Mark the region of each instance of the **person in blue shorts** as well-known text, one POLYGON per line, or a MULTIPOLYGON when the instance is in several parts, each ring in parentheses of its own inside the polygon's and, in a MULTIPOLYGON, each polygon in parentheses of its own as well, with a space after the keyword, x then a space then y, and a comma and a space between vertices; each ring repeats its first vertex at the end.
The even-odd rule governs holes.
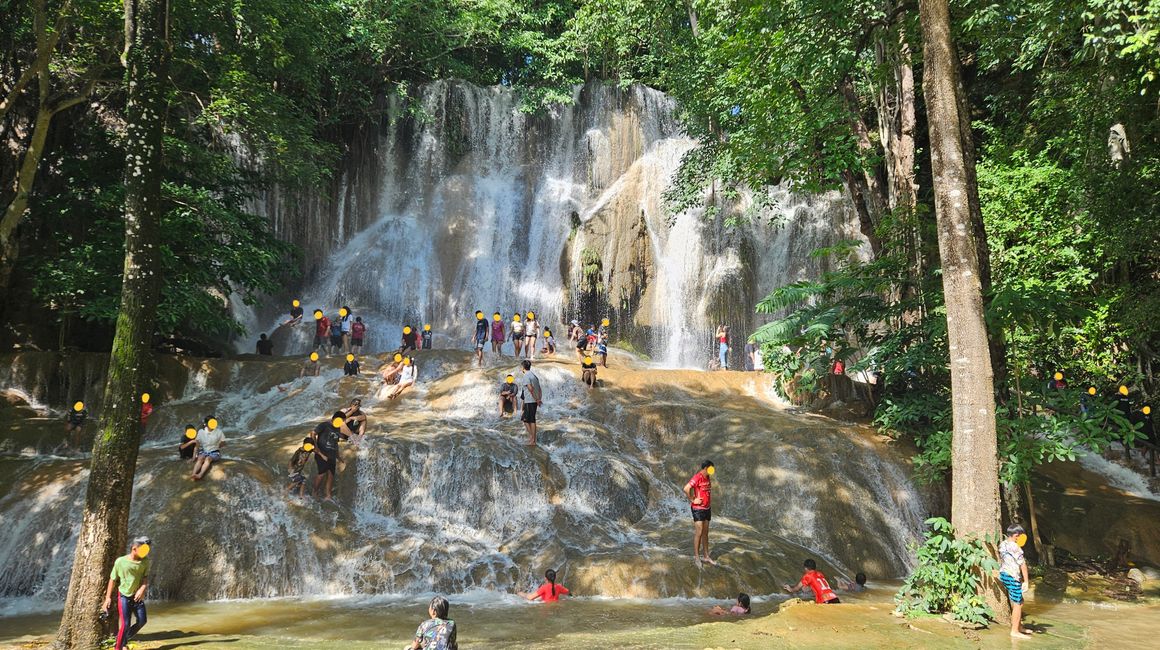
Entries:
POLYGON ((1022 627, 1022 612, 1023 596, 1027 589, 1029 582, 1028 571, 1022 547, 1026 542, 1027 536, 1023 527, 1017 523, 1006 527, 1006 538, 999 545, 1000 570, 999 576, 1007 591, 1012 606, 1011 623, 1011 637, 1022 639, 1031 638, 1026 629, 1022 627))

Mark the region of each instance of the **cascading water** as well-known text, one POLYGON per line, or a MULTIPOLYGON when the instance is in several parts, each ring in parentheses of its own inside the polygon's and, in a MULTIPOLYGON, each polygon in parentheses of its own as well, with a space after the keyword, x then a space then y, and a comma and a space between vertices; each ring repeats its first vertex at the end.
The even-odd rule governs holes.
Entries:
MULTIPOLYGON (((753 323, 752 304, 777 285, 817 275, 821 263, 808 255, 816 247, 860 236, 850 210, 840 196, 802 197, 774 188, 774 206, 745 225, 727 228, 724 215, 709 220, 699 211, 669 217, 661 199, 683 155, 695 145, 678 127, 674 103, 662 93, 637 85, 624 90, 597 84, 575 87, 574 103, 539 115, 522 112, 514 91, 447 81, 424 86, 417 101, 420 117, 412 117, 396 102, 386 126, 359 150, 376 173, 338 181, 336 206, 324 215, 307 210, 287 215, 284 198, 272 197, 255 207, 268 213, 279 234, 307 247, 310 259, 320 257, 317 272, 300 294, 308 310, 321 305, 330 317, 346 304, 369 324, 368 352, 395 349, 402 324, 431 323, 442 347, 467 347, 475 309, 510 315, 534 310, 550 328, 576 317, 587 323, 614 316, 614 339, 631 341, 666 367, 700 367, 708 357, 714 324, 732 323, 738 344, 753 323), (598 308, 581 304, 582 253, 597 254, 607 303, 598 308), (304 224, 324 217, 333 223, 304 224)), ((299 353, 310 347, 309 327, 289 335, 281 330, 275 336, 280 351, 299 353)), ((276 321, 268 309, 264 320, 247 320, 251 332, 268 331, 276 321)))
MULTIPOLYGON (((628 369, 629 359, 616 355, 597 392, 581 388, 573 365, 562 360, 536 364, 544 389, 540 449, 528 450, 520 423, 496 418, 496 386, 510 367, 502 362, 474 370, 464 352, 437 350, 420 356, 420 385, 400 401, 385 400, 366 379, 344 377, 334 361, 316 378, 296 379, 298 363, 293 359, 204 361, 166 372, 139 462, 130 528, 154 537, 156 596, 179 599, 251 598, 296 595, 374 595, 526 589, 545 566, 558 567, 572 589, 591 595, 648 597, 699 596, 735 592, 774 593, 809 554, 821 559, 837 577, 862 569, 876 576, 901 576, 911 563, 906 550, 931 508, 909 480, 907 464, 895 452, 850 429, 783 413, 765 399, 764 375, 628 369), (327 412, 359 395, 371 419, 370 435, 359 448, 344 448, 335 506, 293 502, 286 497, 286 461, 302 438, 327 412), (690 515, 679 489, 706 456, 717 463, 712 543, 722 567, 700 572, 689 559, 690 515), (227 432, 226 459, 200 484, 188 480, 189 465, 177 459, 173 447, 187 423, 213 413, 227 432)), ((4 462, 0 518, 13 524, 0 527, 0 598, 58 601, 65 590, 85 488, 84 460, 28 455, 4 462)), ((28 445, 49 445, 60 427, 40 432, 31 420, 18 420, 43 439, 28 445)), ((24 354, 11 366, 38 367, 48 355, 24 354)))

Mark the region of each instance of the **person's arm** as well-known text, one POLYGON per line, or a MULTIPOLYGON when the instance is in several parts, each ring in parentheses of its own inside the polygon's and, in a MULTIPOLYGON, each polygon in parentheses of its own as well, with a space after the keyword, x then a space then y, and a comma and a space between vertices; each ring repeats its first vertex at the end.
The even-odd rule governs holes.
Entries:
POLYGON ((788 593, 793 594, 802 591, 805 587, 803 582, 800 579, 797 584, 792 587, 788 585, 783 585, 784 590, 788 593))
POLYGON ((108 611, 112 605, 112 599, 114 590, 116 586, 116 581, 111 577, 108 582, 107 587, 105 599, 103 609, 108 611))
POLYGON ((1022 583, 1021 588, 1023 592, 1027 592, 1029 585, 1029 574, 1026 561, 1021 562, 1022 583))
POLYGON ((149 583, 149 577, 147 574, 142 581, 140 586, 136 592, 134 596, 134 602, 143 602, 149 583))
POLYGON ((684 487, 684 492, 686 496, 690 503, 694 503, 694 497, 692 491, 692 483, 690 480, 684 487))

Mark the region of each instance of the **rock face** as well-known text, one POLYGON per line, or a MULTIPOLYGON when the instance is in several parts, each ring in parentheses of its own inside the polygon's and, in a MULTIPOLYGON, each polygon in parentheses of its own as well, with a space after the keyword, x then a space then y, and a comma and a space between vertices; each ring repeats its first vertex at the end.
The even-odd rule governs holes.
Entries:
MULTIPOLYGON (((672 365, 702 366, 712 352, 712 334, 716 323, 730 323, 738 346, 753 327, 753 304, 776 286, 819 274, 824 263, 808 255, 816 247, 859 237, 855 219, 839 195, 796 197, 783 188, 771 190, 776 208, 748 216, 749 196, 727 205, 720 200, 711 218, 700 212, 668 215, 662 197, 684 154, 695 145, 676 124, 674 103, 662 93, 639 85, 624 89, 595 84, 574 88, 574 104, 535 114, 525 113, 512 90, 447 81, 424 85, 415 100, 419 117, 395 102, 388 120, 376 130, 358 134, 334 185, 322 193, 273 192, 254 206, 269 217, 279 235, 303 247, 308 281, 299 296, 308 307, 348 305, 382 331, 420 322, 431 323, 438 335, 470 327, 473 311, 538 312, 541 322, 556 329, 573 317, 589 324, 610 317, 613 337, 672 365), (585 257, 597 271, 585 277, 585 257)), ((247 316, 251 331, 268 331, 277 308, 247 316)), ((302 351, 309 343, 305 335, 277 342, 281 350, 302 351)), ((371 336, 368 345, 373 352, 395 347, 396 337, 371 336)), ((454 332, 455 346, 465 346, 466 333, 454 332)))

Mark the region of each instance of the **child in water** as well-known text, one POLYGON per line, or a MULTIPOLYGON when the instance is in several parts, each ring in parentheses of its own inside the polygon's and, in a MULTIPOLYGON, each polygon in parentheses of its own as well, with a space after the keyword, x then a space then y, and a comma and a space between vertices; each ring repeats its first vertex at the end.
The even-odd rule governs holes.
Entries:
POLYGON ((708 611, 712 615, 746 615, 751 613, 750 602, 750 596, 742 591, 737 597, 734 605, 728 611, 720 606, 715 606, 708 611))
POLYGON ((813 559, 806 559, 804 563, 805 573, 795 586, 783 585, 786 592, 792 594, 798 593, 807 586, 815 593, 815 602, 819 604, 840 604, 839 598, 829 585, 824 575, 817 570, 816 563, 813 559))
POLYGON ((544 346, 541 351, 543 353, 549 355, 555 355, 556 349, 555 341, 551 329, 545 328, 544 331, 544 346))
POLYGON ((1031 638, 1029 631, 1022 626, 1022 614, 1023 596, 1027 590, 1029 582, 1028 570, 1024 558, 1022 547, 1026 542, 1026 532, 1020 524, 1012 524, 1005 529, 1007 537, 999 544, 1000 568, 999 576, 1007 591, 1012 607, 1010 637, 1021 639, 1031 638))
POLYGON ((193 424, 186 425, 178 446, 179 456, 180 460, 193 460, 197 442, 196 440, 197 430, 193 424))
POLYGON ((346 354, 346 361, 344 365, 344 376, 360 376, 360 365, 356 357, 352 354, 346 354))
POLYGON ((314 447, 313 440, 306 436, 298 449, 296 449, 290 460, 288 468, 288 477, 289 483, 287 487, 289 494, 293 495, 297 488, 299 498, 304 497, 305 487, 305 477, 303 473, 303 469, 313 454, 314 447))
POLYGON ((545 603, 558 601, 560 596, 566 596, 570 594, 569 590, 565 587, 556 583, 556 574, 555 570, 550 569, 545 572, 546 582, 538 588, 536 592, 522 593, 518 594, 529 601, 540 600, 545 603))
POLYGON ((586 356, 582 361, 582 381, 590 389, 597 387, 597 366, 594 360, 590 356, 586 356))

